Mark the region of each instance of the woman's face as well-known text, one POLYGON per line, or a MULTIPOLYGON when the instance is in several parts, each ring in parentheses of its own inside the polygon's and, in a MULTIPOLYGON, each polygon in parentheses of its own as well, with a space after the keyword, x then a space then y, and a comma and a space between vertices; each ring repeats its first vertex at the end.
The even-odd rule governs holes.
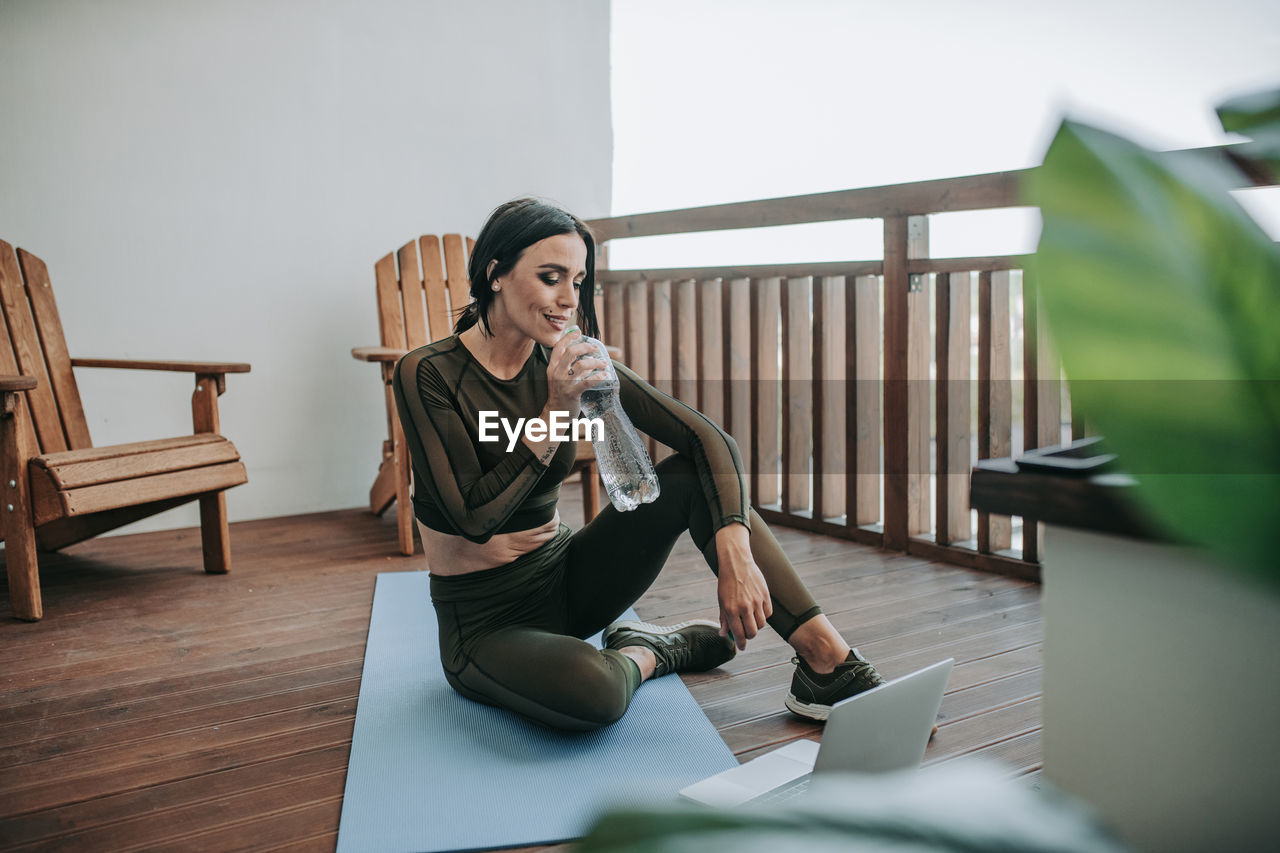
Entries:
POLYGON ((587 249, 582 239, 576 232, 551 236, 527 247, 511 271, 493 282, 498 285, 490 317, 490 325, 509 325, 542 345, 553 346, 563 334, 565 329, 575 321, 580 287, 586 275, 587 249))

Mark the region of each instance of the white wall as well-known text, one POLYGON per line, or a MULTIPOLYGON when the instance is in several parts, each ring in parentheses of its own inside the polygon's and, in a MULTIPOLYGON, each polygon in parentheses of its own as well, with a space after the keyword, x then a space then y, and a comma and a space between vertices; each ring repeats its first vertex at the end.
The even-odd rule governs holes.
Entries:
MULTIPOLYGON (((610 211, 609 4, 568 0, 486 2, 387 0, 180 0, 0 0, 0 237, 47 260, 72 356, 235 360, 253 363, 251 374, 231 376, 220 403, 223 433, 237 443, 251 481, 227 494, 232 521, 363 505, 379 461, 386 424, 377 368, 351 359, 350 347, 378 344, 372 270, 376 258, 420 233, 476 232, 489 209, 525 193, 553 198, 585 218, 610 211)), ((80 369, 76 373, 95 445, 191 433, 189 375, 80 369)), ((128 528, 134 530, 196 524, 195 507, 185 507, 128 528)))

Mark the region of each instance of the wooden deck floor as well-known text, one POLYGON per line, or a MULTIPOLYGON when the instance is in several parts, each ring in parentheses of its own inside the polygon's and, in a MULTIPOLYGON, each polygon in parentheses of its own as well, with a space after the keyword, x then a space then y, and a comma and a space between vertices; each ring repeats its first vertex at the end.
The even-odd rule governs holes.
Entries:
MULTIPOLYGON (((233 573, 210 577, 202 573, 197 529, 98 539, 41 559, 46 620, 33 625, 10 619, 5 588, 0 614, 0 848, 100 850, 165 849, 217 850, 252 849, 332 850, 335 842, 376 572, 418 570, 421 559, 393 556, 394 520, 353 510, 233 524, 233 573)), ((774 530, 834 622, 888 676, 900 675, 949 655, 957 661, 927 762, 978 752, 1008 765, 1010 772, 1036 778, 1040 764, 1041 625, 1038 587, 798 531, 774 530)), ((786 741, 820 732, 782 709, 790 675, 789 650, 769 631, 721 671, 687 678, 691 691, 732 748, 743 760, 786 741)), ((715 616, 714 582, 687 539, 637 610, 648 621, 715 616)), ((580 516, 580 506, 567 495, 561 514, 573 525, 580 516)))

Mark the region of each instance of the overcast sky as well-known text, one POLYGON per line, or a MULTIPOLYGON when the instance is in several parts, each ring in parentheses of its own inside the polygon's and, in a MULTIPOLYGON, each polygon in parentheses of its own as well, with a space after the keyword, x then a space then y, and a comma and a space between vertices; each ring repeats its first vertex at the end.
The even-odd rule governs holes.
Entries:
MULTIPOLYGON (((1075 0, 1071 3, 1004 0, 845 0, 612 0, 614 159, 613 211, 619 214, 997 171, 1036 164, 1064 113, 1125 133, 1153 148, 1177 148, 1226 142, 1212 107, 1230 95, 1280 85, 1280 3, 1273 0, 1075 0)), ((614 241, 610 259, 614 268, 702 263, 845 259, 880 256, 879 225, 834 223, 741 234, 614 241)), ((932 218, 931 239, 934 256, 1027 251, 1035 245, 1035 219, 1016 212, 997 215, 955 214, 932 218)), ((1265 204, 1244 200, 1275 236, 1280 237, 1280 191, 1268 190, 1265 204)))

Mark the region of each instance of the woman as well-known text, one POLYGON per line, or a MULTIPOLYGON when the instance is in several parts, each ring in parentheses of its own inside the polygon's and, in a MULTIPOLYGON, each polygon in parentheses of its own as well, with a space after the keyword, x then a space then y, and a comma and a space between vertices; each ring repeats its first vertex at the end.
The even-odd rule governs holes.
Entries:
POLYGON ((582 392, 603 380, 602 363, 571 325, 598 337, 593 304, 595 240, 581 220, 545 202, 524 198, 498 207, 479 234, 468 265, 473 301, 462 314, 452 336, 407 354, 396 367, 393 385, 414 468, 414 506, 431 573, 430 590, 439 621, 442 662, 450 685, 467 698, 506 708, 558 729, 593 729, 619 720, 641 681, 672 672, 703 671, 726 662, 768 623, 796 649, 798 657, 787 706, 805 717, 825 720, 833 703, 884 682, 874 668, 846 644, 809 594, 760 517, 749 506, 742 464, 734 440, 703 415, 652 387, 616 361, 622 406, 637 428, 678 451, 656 466, 661 493, 657 500, 624 514, 609 506, 576 534, 560 522, 556 507, 560 484, 575 460, 575 445, 527 430, 518 441, 483 441, 479 420, 551 419, 551 412, 579 413, 582 392), (616 620, 652 584, 681 532, 688 530, 718 578, 719 623, 701 620, 666 627, 616 620), (603 651, 581 640, 605 628, 603 651))

